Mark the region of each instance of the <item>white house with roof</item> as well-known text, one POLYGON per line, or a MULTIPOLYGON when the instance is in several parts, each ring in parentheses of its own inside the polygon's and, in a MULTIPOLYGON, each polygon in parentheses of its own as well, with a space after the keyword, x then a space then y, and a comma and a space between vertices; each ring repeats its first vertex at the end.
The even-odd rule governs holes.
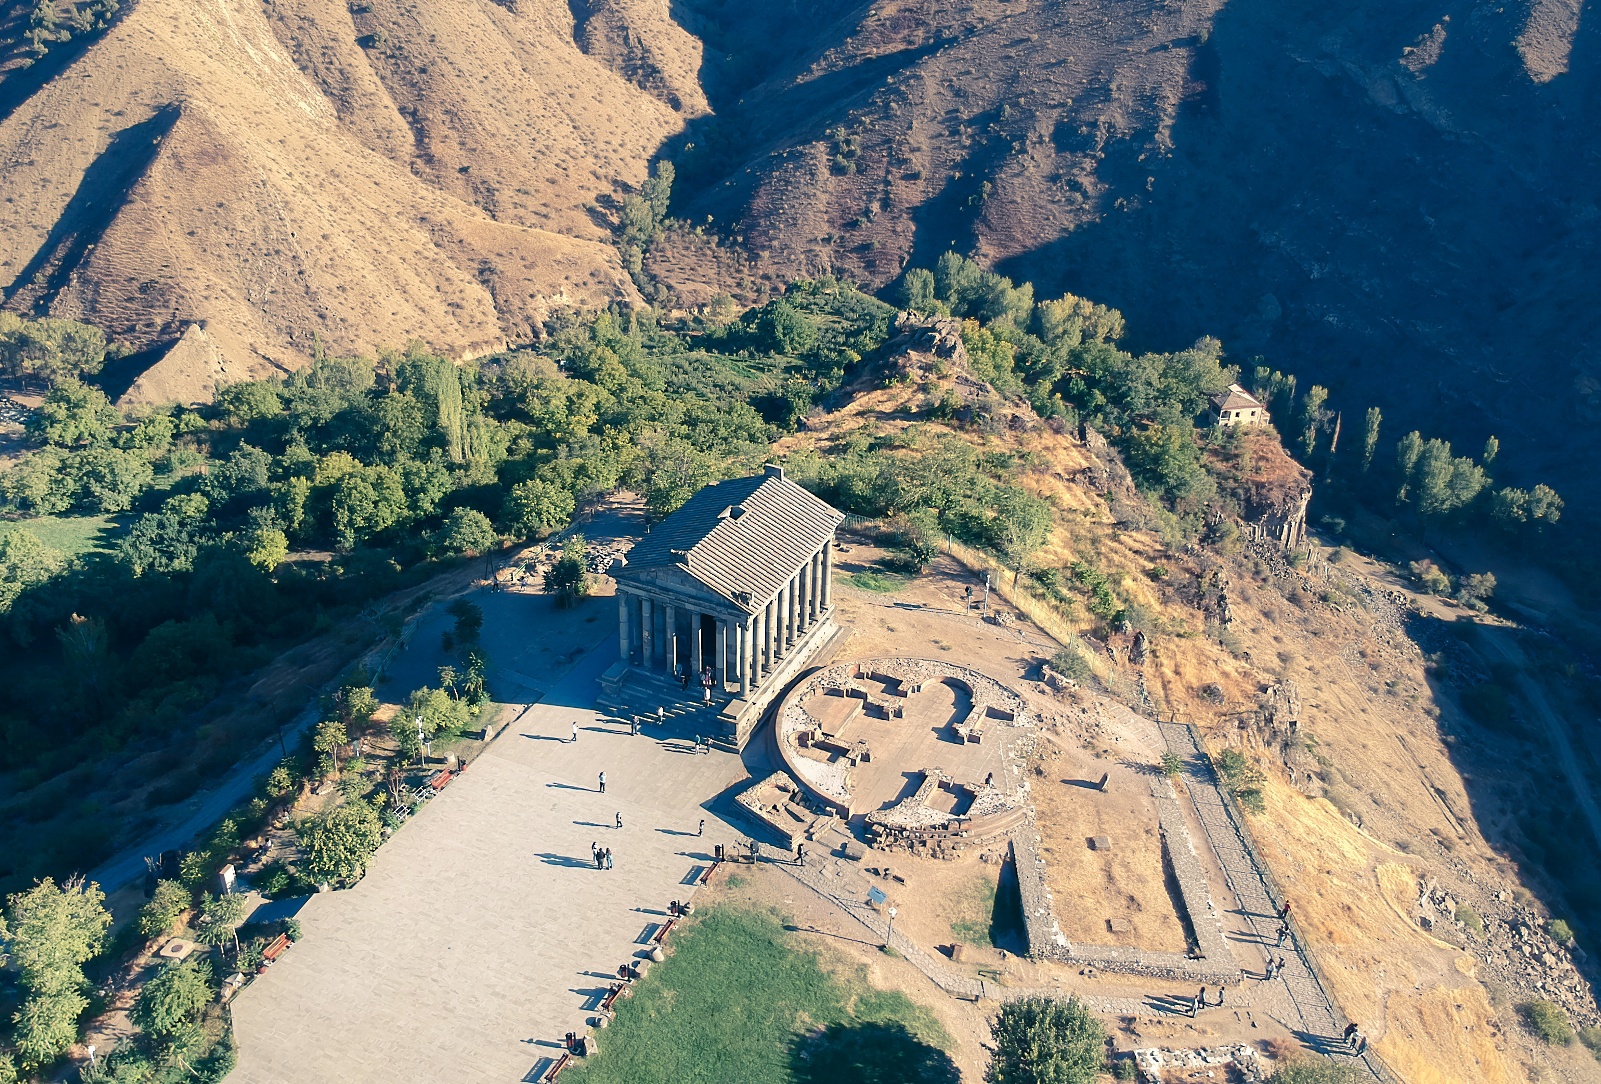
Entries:
POLYGON ((1229 389, 1210 397, 1212 424, 1225 428, 1230 428, 1235 426, 1264 424, 1269 421, 1269 412, 1263 404, 1236 382, 1230 385, 1229 389))

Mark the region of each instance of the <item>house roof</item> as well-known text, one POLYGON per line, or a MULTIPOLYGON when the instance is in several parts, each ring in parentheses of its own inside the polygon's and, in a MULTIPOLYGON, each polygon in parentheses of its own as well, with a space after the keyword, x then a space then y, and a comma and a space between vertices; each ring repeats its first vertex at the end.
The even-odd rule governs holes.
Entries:
POLYGON ((1263 404, 1238 384, 1231 384, 1227 390, 1210 397, 1214 408, 1219 411, 1257 408, 1264 409, 1263 404))
POLYGON ((646 569, 668 567, 684 572, 746 613, 758 612, 832 536, 845 517, 838 511, 783 475, 782 467, 768 466, 761 475, 716 483, 703 488, 634 545, 617 577, 625 583, 646 569))

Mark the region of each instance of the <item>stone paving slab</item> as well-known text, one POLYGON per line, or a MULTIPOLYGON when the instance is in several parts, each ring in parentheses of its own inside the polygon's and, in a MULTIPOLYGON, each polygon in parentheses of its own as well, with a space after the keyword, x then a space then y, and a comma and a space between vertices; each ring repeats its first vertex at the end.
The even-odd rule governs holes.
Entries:
POLYGON ((689 898, 688 875, 707 864, 714 843, 733 843, 737 833, 700 806, 746 774, 737 756, 685 753, 686 742, 633 735, 583 706, 593 702, 596 678, 616 654, 610 637, 502 735, 472 766, 380 849, 366 878, 351 890, 314 896, 298 914, 305 936, 233 1003, 240 1064, 229 1080, 241 1084, 404 1084, 411 1081, 520 1081, 553 1048, 537 1044, 582 1028, 592 1004, 620 963, 634 955, 670 900, 689 898), (592 840, 614 849, 616 868, 598 872, 589 859, 592 840), (582 728, 578 743, 561 741, 576 719, 582 728), (597 793, 596 777, 607 772, 608 794, 597 793), (694 836, 700 818, 708 819, 705 838, 694 836), (625 828, 610 827, 620 810, 625 828))

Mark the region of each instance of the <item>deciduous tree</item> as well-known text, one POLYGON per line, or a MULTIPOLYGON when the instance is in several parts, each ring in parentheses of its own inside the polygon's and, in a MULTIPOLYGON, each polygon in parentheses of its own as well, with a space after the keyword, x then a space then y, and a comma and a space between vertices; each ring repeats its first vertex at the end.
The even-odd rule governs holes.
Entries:
POLYGON ((381 825, 376 811, 366 801, 357 801, 336 807, 300 823, 296 830, 304 848, 306 870, 316 881, 350 884, 364 875, 368 861, 382 840, 381 825))
POLYGON ((985 1074, 986 1084, 1092 1084, 1105 1062, 1106 1031, 1098 1018, 1076 997, 1065 1001, 1043 998, 1027 998, 1004 1004, 991 1027, 994 1053, 985 1074))

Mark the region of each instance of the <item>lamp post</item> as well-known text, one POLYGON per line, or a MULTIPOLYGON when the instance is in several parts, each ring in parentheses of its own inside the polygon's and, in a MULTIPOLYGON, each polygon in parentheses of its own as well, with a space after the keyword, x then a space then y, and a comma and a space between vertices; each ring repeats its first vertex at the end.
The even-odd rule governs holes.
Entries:
POLYGON ((423 722, 423 717, 420 713, 415 720, 419 745, 420 758, 422 763, 426 764, 426 758, 425 751, 428 744, 425 737, 422 724, 423 722))
POLYGON ((892 947, 893 925, 898 910, 893 906, 890 906, 887 911, 889 919, 885 945, 887 949, 892 947))

